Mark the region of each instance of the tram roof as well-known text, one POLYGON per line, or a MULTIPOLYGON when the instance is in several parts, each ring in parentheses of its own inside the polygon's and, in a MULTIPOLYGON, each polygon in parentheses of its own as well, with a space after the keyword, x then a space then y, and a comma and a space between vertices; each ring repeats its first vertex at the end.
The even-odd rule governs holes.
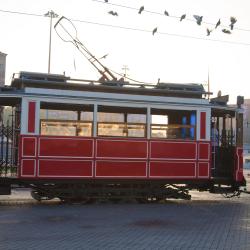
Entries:
MULTIPOLYGON (((45 90, 50 89, 54 94, 56 90, 61 90, 65 93, 72 90, 86 92, 98 92, 114 94, 128 94, 142 97, 148 95, 148 96, 171 97, 196 99, 201 105, 200 101, 205 101, 202 95, 211 94, 211 93, 206 92, 201 84, 175 84, 171 83, 145 84, 131 83, 124 81, 114 81, 106 82, 87 80, 73 79, 64 75, 22 71, 19 73, 13 75, 11 86, 6 86, 0 87, 0 105, 13 106, 21 102, 22 96, 33 93, 40 93, 39 89, 43 89, 45 90), (34 92, 26 92, 26 89, 38 89, 34 92)), ((234 112, 235 110, 239 110, 239 106, 231 105, 227 105, 228 96, 222 96, 220 97, 212 98, 210 101, 210 106, 219 113, 222 112, 218 110, 226 110, 234 112)), ((207 99, 205 104, 209 104, 207 99)))
POLYGON ((192 84, 194 83, 186 84, 164 83, 151 84, 137 83, 133 83, 127 82, 122 79, 115 81, 104 81, 106 82, 90 80, 73 79, 64 75, 22 71, 19 73, 13 75, 11 86, 17 89, 22 89, 26 87, 39 88, 49 89, 72 90, 84 91, 101 92, 113 93, 130 94, 141 95, 164 96, 175 97, 192 98, 196 98, 201 99, 205 95, 210 93, 206 92, 202 84, 192 84))

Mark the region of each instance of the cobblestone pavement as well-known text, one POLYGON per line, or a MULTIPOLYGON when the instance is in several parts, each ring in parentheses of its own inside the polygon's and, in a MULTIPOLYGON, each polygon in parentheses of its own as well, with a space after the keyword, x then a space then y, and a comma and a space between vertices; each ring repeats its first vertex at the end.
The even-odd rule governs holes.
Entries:
POLYGON ((240 199, 208 201, 172 201, 165 204, 103 204, 81 205, 69 205, 56 203, 13 205, 0 206, 0 249, 6 250, 25 249, 54 249, 168 249, 250 249, 250 198, 240 198, 240 199))
POLYGON ((70 205, 62 204, 58 201, 39 203, 32 201, 28 191, 22 190, 18 191, 14 190, 13 195, 0 197, 0 250, 24 250, 28 249, 37 250, 51 250, 97 249, 158 249, 177 250, 182 249, 237 250, 250 250, 250 195, 245 194, 240 198, 226 199, 219 196, 206 193, 192 192, 193 201, 170 201, 164 204, 143 204, 129 203, 117 204, 103 203, 87 205, 70 205))

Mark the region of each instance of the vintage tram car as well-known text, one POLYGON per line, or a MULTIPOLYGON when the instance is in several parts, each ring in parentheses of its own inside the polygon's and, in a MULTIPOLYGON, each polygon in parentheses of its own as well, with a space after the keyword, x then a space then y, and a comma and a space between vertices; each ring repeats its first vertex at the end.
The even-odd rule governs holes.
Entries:
POLYGON ((12 185, 31 187, 33 197, 38 200, 57 197, 68 201, 76 199, 86 201, 96 198, 118 199, 122 197, 131 197, 141 200, 173 198, 190 198, 187 190, 196 189, 213 192, 236 191, 246 183, 243 174, 243 113, 241 108, 242 100, 238 97, 238 105, 227 105, 227 95, 209 100, 208 94, 201 84, 179 84, 159 83, 154 85, 132 84, 123 79, 108 81, 83 81, 60 75, 26 72, 14 74, 11 85, 0 88, 0 105, 5 107, 3 112, 9 112, 10 120, 8 124, 2 118, 0 140, 1 145, 0 186, 1 195, 9 193, 12 185))

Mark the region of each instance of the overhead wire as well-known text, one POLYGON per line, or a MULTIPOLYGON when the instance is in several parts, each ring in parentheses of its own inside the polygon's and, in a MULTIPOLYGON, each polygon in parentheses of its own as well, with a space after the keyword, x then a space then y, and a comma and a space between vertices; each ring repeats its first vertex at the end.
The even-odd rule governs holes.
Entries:
MULTIPOLYGON (((232 44, 239 45, 249 46, 250 44, 250 43, 246 43, 242 42, 231 41, 216 39, 211 39, 200 37, 193 36, 187 35, 183 35, 174 33, 162 32, 158 31, 157 33, 161 35, 175 36, 176 37, 187 38, 192 39, 209 41, 216 42, 232 44)), ((69 19, 72 21, 86 23, 96 25, 109 27, 113 28, 117 28, 127 30, 138 31, 143 32, 152 33, 152 30, 143 29, 130 27, 124 26, 115 25, 102 23, 89 21, 76 19, 69 19)))
MULTIPOLYGON (((238 45, 249 46, 250 44, 250 43, 231 41, 216 39, 210 39, 206 38, 187 35, 178 34, 158 31, 157 33, 160 35, 174 36, 175 37, 191 39, 208 41, 213 42, 225 43, 229 44, 238 45)), ((73 18, 67 18, 70 20, 76 22, 84 23, 94 25, 102 26, 112 28, 127 30, 142 32, 152 33, 152 30, 137 28, 132 27, 115 25, 111 24, 95 22, 86 20, 75 19, 73 18)), ((23 15, 39 17, 47 17, 44 15, 40 14, 32 13, 17 11, 13 11, 0 9, 0 12, 12 14, 16 14, 23 15)), ((138 11, 138 9, 133 7, 115 4, 108 2, 108 4, 129 9, 136 10, 138 11)), ((133 79, 126 76, 126 79, 136 82, 140 84, 151 84, 153 83, 144 82, 133 79)), ((143 11, 153 14, 162 15, 165 15, 161 13, 147 10, 143 11)), ((122 77, 123 77, 123 75, 113 70, 109 69, 109 70, 118 75, 122 77)), ((98 0, 91 0, 93 1, 101 3, 107 4, 106 2, 98 0)), ((176 16, 168 16, 171 17, 180 19, 176 16)), ((247 29, 241 29, 239 30, 250 31, 247 29)), ((186 20, 193 21, 195 20, 189 19, 186 20)))
MULTIPOLYGON (((187 35, 178 34, 165 32, 158 32, 160 31, 156 32, 161 35, 173 36, 176 37, 192 39, 209 41, 223 43, 248 46, 250 45, 250 43, 231 41, 216 39, 210 39, 206 38, 187 35)), ((84 23, 94 25, 102 26, 119 29, 135 31, 142 32, 152 33, 152 30, 143 29, 125 26, 114 25, 112 24, 102 23, 85 20, 76 19, 72 18, 67 18, 70 20, 76 22, 84 23)), ((38 17, 46 17, 45 15, 33 13, 17 11, 13 11, 0 9, 0 12, 12 14, 24 15, 38 17)), ((107 2, 102 1, 98 0, 91 0, 93 1, 101 3, 108 4, 115 6, 129 9, 138 11, 138 8, 107 2)), ((126 79, 128 79, 137 83, 142 84, 154 84, 152 83, 144 82, 136 80, 127 76, 126 75, 126 79)), ((164 13, 161 13, 153 11, 147 10, 143 10, 151 14, 155 14, 164 16, 164 13)), ((122 77, 125 76, 113 70, 109 69, 112 72, 122 77)), ((250 30, 248 29, 236 28, 235 29, 243 31, 247 31, 250 32, 250 30)), ((179 20, 179 17, 171 15, 172 16, 166 16, 169 17, 174 18, 178 18, 179 20)), ((189 21, 195 22, 194 20, 190 19, 185 19, 189 21)), ((209 23, 205 23, 208 24, 213 25, 215 24, 209 23)))
MULTIPOLYGON (((118 7, 123 8, 129 9, 132 10, 136 10, 138 13, 138 8, 130 6, 123 5, 109 2, 107 2, 99 0, 93 0, 91 1, 95 2, 118 7)), ((174 18, 179 20, 180 18, 179 16, 171 15, 167 15, 167 16, 163 13, 145 9, 142 11, 151 14, 159 15, 164 16, 170 18, 174 18)), ((248 32, 250 32, 250 29, 240 28, 234 27, 234 30, 238 30, 248 32)), ((201 22, 208 25, 212 25, 214 26, 217 24, 213 23, 204 21, 201 22)), ((196 20, 189 18, 186 17, 185 19, 186 21, 195 22, 196 24, 196 20)), ((224 27, 229 27, 227 26, 222 24, 219 26, 224 27)))
POLYGON ((27 12, 13 11, 0 9, 0 12, 14 14, 25 15, 32 16, 41 17, 45 17, 45 16, 41 14, 29 13, 27 12))
MULTIPOLYGON (((231 41, 224 40, 218 39, 210 39, 202 37, 193 36, 189 35, 185 35, 173 33, 163 32, 158 31, 157 33, 161 35, 173 36, 175 37, 186 38, 191 39, 208 41, 215 42, 231 44, 239 45, 248 46, 250 45, 250 43, 231 41)), ((73 18, 68 18, 72 21, 78 22, 95 25, 108 27, 112 28, 116 28, 120 29, 127 30, 142 32, 152 33, 152 30, 137 28, 125 26, 116 25, 104 23, 90 21, 86 20, 82 20, 73 18)), ((15 11, 4 10, 0 9, 0 12, 8 13, 12 14, 16 14, 32 16, 41 17, 46 17, 45 15, 25 12, 15 11)), ((103 3, 99 0, 91 0, 94 1, 103 3)), ((128 6, 125 8, 129 8, 136 9, 133 7, 128 7, 128 6)), ((156 13, 158 12, 147 11, 152 13, 156 13)), ((245 31, 250 31, 250 30, 245 29, 245 31)), ((112 4, 110 3, 108 2, 108 4, 112 4)), ((118 4, 114 4, 112 5, 116 5, 118 4)), ((162 13, 158 13, 159 14, 161 14, 162 13)))

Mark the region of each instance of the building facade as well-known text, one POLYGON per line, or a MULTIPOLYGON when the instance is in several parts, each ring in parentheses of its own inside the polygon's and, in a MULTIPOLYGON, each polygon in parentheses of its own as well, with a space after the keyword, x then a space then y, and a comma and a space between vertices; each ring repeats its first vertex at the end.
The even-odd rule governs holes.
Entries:
POLYGON ((6 58, 7 54, 0 52, 0 86, 4 86, 5 84, 5 79, 6 63, 6 58))
MULTIPOLYGON (((6 58, 7 54, 0 52, 0 87, 5 85, 5 79, 6 63, 6 58)), ((3 109, 4 108, 0 106, 0 121, 2 121, 3 109)))
POLYGON ((249 144, 250 146, 250 99, 245 99, 244 102, 244 144, 249 144))

